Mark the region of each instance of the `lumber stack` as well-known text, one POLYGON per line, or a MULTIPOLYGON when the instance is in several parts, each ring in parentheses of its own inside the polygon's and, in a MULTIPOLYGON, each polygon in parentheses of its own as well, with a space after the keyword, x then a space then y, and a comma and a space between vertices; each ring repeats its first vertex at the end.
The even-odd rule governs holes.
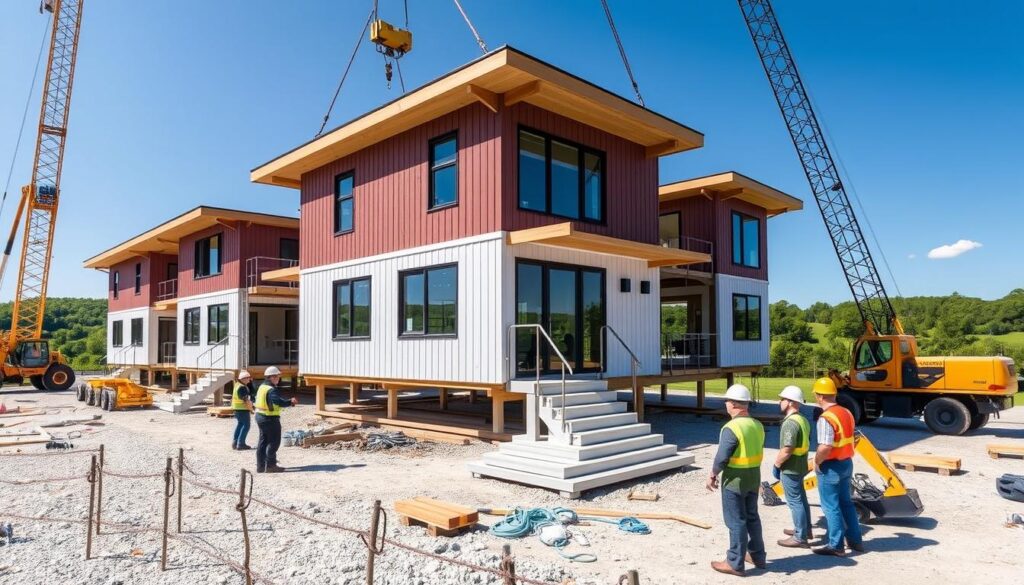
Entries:
POLYGON ((456 535, 462 530, 469 527, 475 526, 478 521, 478 514, 476 510, 469 508, 420 496, 409 500, 396 501, 394 506, 401 523, 406 526, 419 525, 425 525, 429 534, 434 537, 441 536, 451 537, 456 535))
POLYGON ((223 418, 228 418, 234 416, 234 409, 229 406, 208 406, 207 409, 207 414, 212 417, 223 418))
POLYGON ((889 455, 890 463, 894 466, 905 469, 912 472, 919 468, 930 469, 935 469, 939 475, 948 476, 952 473, 960 471, 961 467, 961 459, 954 457, 948 457, 929 455, 919 455, 894 452, 889 455))
POLYGON ((362 434, 357 432, 340 432, 343 431, 348 431, 354 428, 354 424, 348 423, 331 426, 321 434, 303 438, 301 444, 302 448, 308 448, 311 446, 347 441, 357 440, 362 438, 362 434))
POLYGON ((1024 457, 1024 443, 1014 444, 1004 444, 992 443, 987 445, 987 451, 990 457, 994 459, 997 459, 1001 457, 1024 457))

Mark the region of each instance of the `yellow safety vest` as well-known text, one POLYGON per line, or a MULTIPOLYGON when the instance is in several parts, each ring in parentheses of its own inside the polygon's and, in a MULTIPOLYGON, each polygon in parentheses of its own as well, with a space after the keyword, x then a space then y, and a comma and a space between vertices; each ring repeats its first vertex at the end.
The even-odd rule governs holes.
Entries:
POLYGON ((248 407, 246 403, 239 395, 239 390, 245 386, 239 382, 235 382, 232 393, 231 406, 233 410, 248 410, 248 407))
POLYGON ((793 449, 793 455, 798 456, 806 456, 809 451, 810 422, 800 413, 794 413, 786 418, 786 420, 793 418, 798 424, 801 430, 802 435, 801 444, 793 449))
POLYGON ((763 458, 763 450, 765 433, 762 425, 757 419, 747 416, 732 419, 724 426, 732 431, 738 440, 738 448, 729 459, 728 467, 739 469, 759 468, 763 458))
POLYGON ((255 407, 256 413, 266 416, 280 417, 281 408, 278 404, 268 405, 267 398, 270 391, 274 388, 268 384, 262 384, 258 389, 256 394, 255 407))

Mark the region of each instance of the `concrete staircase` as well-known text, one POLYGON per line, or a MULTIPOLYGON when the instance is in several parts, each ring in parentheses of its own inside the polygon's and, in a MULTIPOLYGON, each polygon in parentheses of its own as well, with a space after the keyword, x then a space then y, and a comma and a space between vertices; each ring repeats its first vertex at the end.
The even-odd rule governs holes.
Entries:
POLYGON ((103 377, 110 378, 124 378, 138 381, 141 371, 139 367, 135 365, 124 365, 116 368, 108 375, 103 377))
POLYGON ((174 413, 186 412, 194 406, 198 405, 211 396, 219 389, 224 387, 227 383, 233 380, 233 372, 229 371, 223 372, 211 371, 202 376, 185 390, 179 393, 164 394, 163 400, 154 401, 154 406, 163 410, 174 413))
POLYGON ((652 434, 650 424, 638 423, 636 413, 627 412, 627 403, 617 401, 617 392, 609 391, 605 380, 572 379, 566 381, 564 410, 560 380, 542 380, 538 387, 534 380, 509 382, 509 390, 527 394, 527 434, 514 436, 512 442, 502 444, 498 451, 485 454, 482 459, 467 464, 474 476, 498 478, 559 491, 564 497, 577 498, 586 490, 656 473, 680 468, 693 463, 693 456, 679 454, 676 445, 665 444, 661 434, 652 434), (540 398, 536 405, 540 420, 548 429, 547 435, 532 441, 534 421, 530 420, 536 399, 534 390, 540 398))

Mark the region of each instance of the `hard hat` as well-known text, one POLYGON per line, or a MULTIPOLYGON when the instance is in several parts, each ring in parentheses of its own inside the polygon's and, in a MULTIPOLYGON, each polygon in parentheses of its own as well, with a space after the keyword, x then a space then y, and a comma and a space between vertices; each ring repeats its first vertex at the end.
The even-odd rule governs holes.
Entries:
POLYGON ((752 398, 749 389, 745 386, 741 384, 734 384, 728 388, 725 394, 725 399, 728 400, 740 402, 751 402, 752 398))
POLYGON ((784 399, 801 404, 804 404, 804 398, 802 390, 798 387, 794 385, 789 385, 782 390, 779 396, 784 399))
POLYGON ((239 372, 238 377, 239 380, 243 380, 249 378, 251 379, 251 376, 249 372, 245 370, 243 370, 239 372))
POLYGON ((833 380, 828 377, 823 377, 816 380, 813 386, 813 393, 821 395, 837 395, 837 388, 833 380))
POLYGON ((274 376, 281 376, 281 371, 275 366, 271 366, 265 369, 264 375, 267 377, 274 376))

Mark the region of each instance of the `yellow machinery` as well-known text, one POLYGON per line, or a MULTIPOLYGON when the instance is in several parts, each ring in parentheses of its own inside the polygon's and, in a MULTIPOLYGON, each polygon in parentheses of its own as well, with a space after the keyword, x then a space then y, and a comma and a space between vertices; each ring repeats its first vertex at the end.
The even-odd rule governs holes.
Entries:
POLYGON ((153 404, 153 397, 145 388, 126 378, 100 378, 88 380, 88 386, 79 386, 76 393, 76 398, 90 405, 98 406, 104 410, 111 411, 122 408, 133 407, 147 407, 153 404))
POLYGON ((40 11, 50 13, 53 20, 31 183, 23 188, 17 210, 0 265, 0 283, 24 215, 24 226, 17 287, 13 305, 11 330, 0 336, 0 357, 4 381, 20 382, 27 378, 37 389, 66 390, 75 382, 75 375, 60 352, 51 350, 48 339, 43 339, 43 323, 56 217, 61 193, 60 182, 81 20, 82 0, 44 0, 40 5, 40 11))
MULTIPOLYGON (((855 437, 855 453, 861 456, 875 471, 879 473, 884 484, 884 489, 880 489, 873 485, 865 474, 856 474, 853 483, 854 492, 853 498, 862 522, 875 518, 900 518, 915 517, 921 514, 924 509, 916 490, 907 488, 896 471, 866 437, 858 431, 855 437)), ((763 504, 773 506, 783 504, 783 488, 781 482, 770 484, 764 481, 761 492, 763 504)), ((804 486, 807 492, 817 488, 817 479, 812 468, 804 480, 804 486)))
POLYGON ((390 57, 399 58, 412 49, 412 33, 408 30, 398 28, 380 19, 376 19, 371 23, 370 34, 370 40, 379 47, 381 47, 383 52, 390 57))

